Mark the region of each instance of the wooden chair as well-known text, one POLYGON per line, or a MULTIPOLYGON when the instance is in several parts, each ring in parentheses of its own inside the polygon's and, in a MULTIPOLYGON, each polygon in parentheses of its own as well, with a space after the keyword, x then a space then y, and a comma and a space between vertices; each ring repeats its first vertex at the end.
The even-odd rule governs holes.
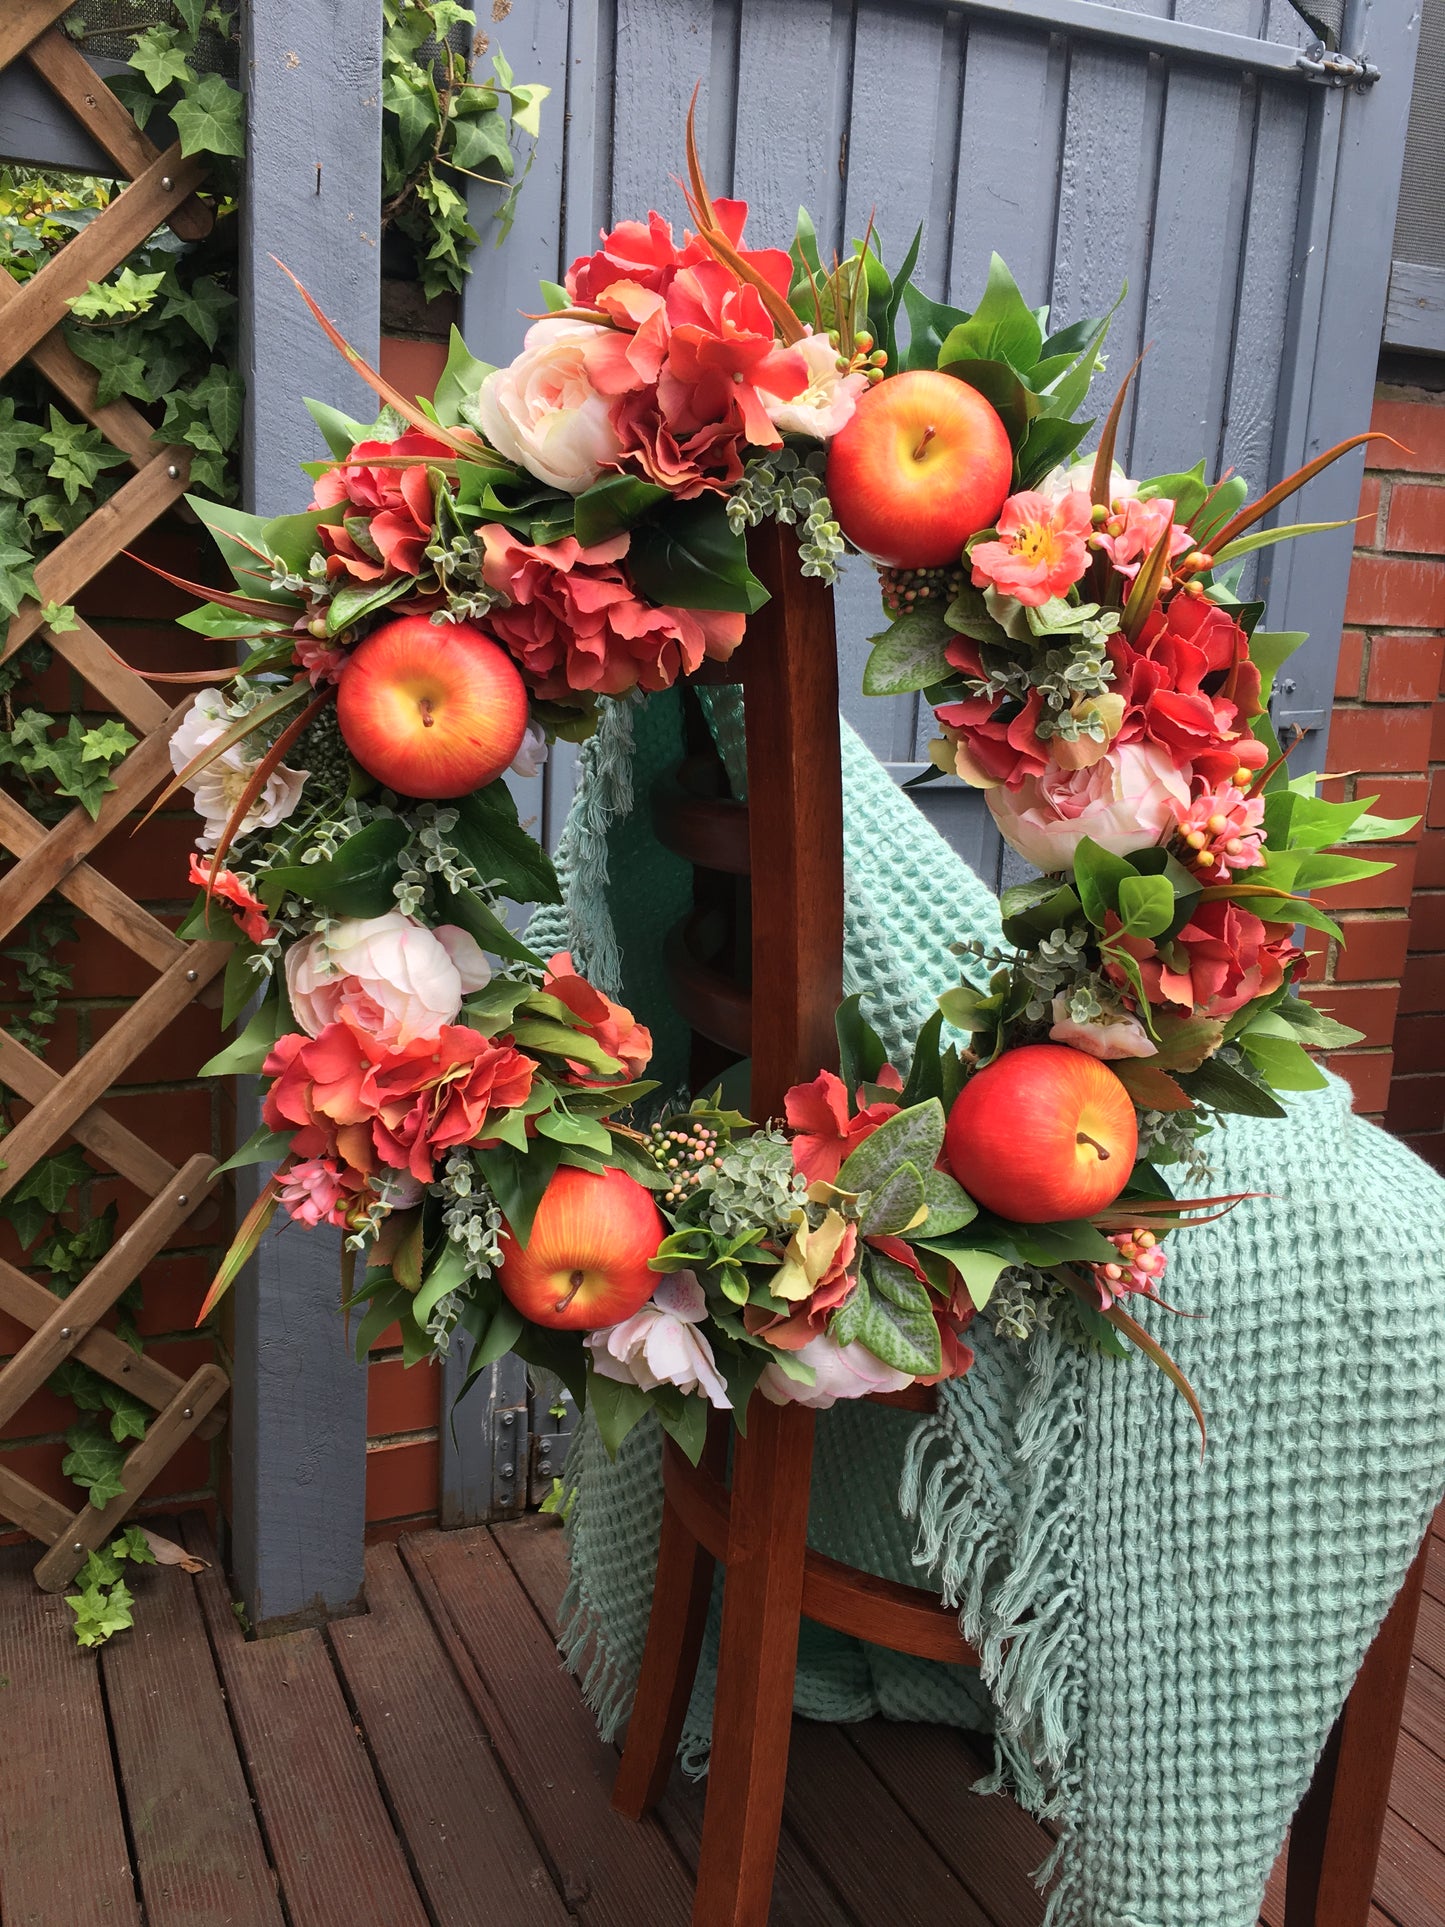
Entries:
MULTIPOLYGON (((636 1820, 661 1798, 676 1753, 701 1651, 716 1560, 726 1567, 710 1766, 693 1927, 762 1927, 768 1917, 786 1779, 799 1625, 802 1617, 902 1653, 975 1667, 980 1660, 937 1595, 854 1569, 806 1546, 815 1418, 811 1410, 754 1399, 733 1450, 731 1488, 725 1483, 731 1418, 715 1414, 698 1468, 669 1440, 664 1444, 664 1505, 654 1595, 641 1673, 612 1805, 636 1820)), ((714 959, 718 901, 700 892, 701 908, 670 940, 668 963, 674 999, 698 1036, 752 1061, 752 1115, 780 1116, 788 1087, 838 1063, 833 1015, 842 993, 843 911, 842 808, 836 651, 831 592, 799 572, 793 539, 769 527, 754 542, 753 565, 772 593, 739 654, 746 701, 748 804, 718 796, 697 759, 682 766, 655 813, 661 840, 711 876, 750 877, 751 996, 714 959)), ((1330 1736, 1292 1831, 1285 1927, 1366 1927, 1424 1571, 1423 1547, 1330 1736)), ((927 1412, 935 1395, 917 1388, 876 1402, 927 1412)))

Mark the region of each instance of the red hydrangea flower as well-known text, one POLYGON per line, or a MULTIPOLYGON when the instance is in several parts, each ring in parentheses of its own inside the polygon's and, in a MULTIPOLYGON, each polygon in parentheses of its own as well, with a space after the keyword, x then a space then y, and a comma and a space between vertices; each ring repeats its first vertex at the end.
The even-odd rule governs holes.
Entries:
POLYGON ((340 526, 321 524, 319 534, 327 555, 327 573, 332 579, 345 575, 361 583, 421 573, 424 550, 433 536, 434 506, 426 462, 450 459, 454 451, 419 430, 408 430, 392 442, 370 441, 355 445, 344 465, 325 470, 317 480, 312 507, 330 507, 343 502, 352 510, 340 526), (415 464, 403 467, 377 466, 379 458, 416 457, 415 464))
POLYGON ((1180 594, 1147 616, 1135 646, 1117 635, 1110 639, 1109 651, 1117 672, 1113 688, 1126 702, 1120 740, 1127 741, 1142 735, 1165 746, 1178 768, 1187 769, 1201 782, 1212 787, 1227 782, 1238 768, 1263 768, 1268 752, 1248 730, 1248 721, 1262 710, 1259 670, 1248 660, 1248 636, 1228 612, 1203 598, 1180 594))
POLYGON ((565 700, 575 692, 591 691, 614 696, 639 685, 648 691, 668 688, 680 674, 692 674, 705 656, 724 661, 741 640, 745 618, 740 614, 661 607, 640 600, 619 565, 631 541, 626 532, 585 549, 570 535, 557 544, 529 546, 498 523, 480 530, 485 550, 484 580, 508 597, 508 607, 494 607, 487 616, 488 629, 516 656, 535 695, 545 700, 565 700))
MULTIPOLYGON (((639 1078, 650 1060, 653 1046, 650 1030, 636 1022, 630 1010, 605 996, 577 972, 569 951, 556 953, 547 964, 543 990, 566 1005, 583 1023, 600 1048, 621 1063, 627 1082, 639 1078)), ((596 1084, 607 1081, 587 1066, 568 1060, 573 1083, 596 1084)))
MULTIPOLYGON (((836 1074, 824 1070, 810 1083, 795 1085, 785 1096, 786 1119, 793 1132, 793 1166, 810 1181, 833 1181, 849 1154, 900 1108, 887 1100, 872 1101, 850 1117, 847 1087, 836 1074)), ((883 1066, 874 1082, 885 1088, 902 1090, 902 1079, 891 1066, 883 1066)))
MULTIPOLYGON (((674 243, 672 226, 654 209, 645 222, 625 221, 601 236, 602 247, 590 256, 578 256, 568 271, 564 281, 570 298, 578 307, 597 307, 601 297, 621 281, 664 295, 680 269, 712 258, 697 237, 686 233, 681 248, 674 243)), ((744 250, 741 245, 748 210, 746 202, 716 197, 712 203, 718 226, 745 261, 758 270, 785 297, 790 287, 792 268, 789 256, 781 250, 744 250)))
MULTIPOLYGON (((1303 954, 1293 943, 1293 925, 1276 922, 1266 923, 1236 899, 1220 898, 1197 904, 1188 921, 1173 939, 1161 942, 1125 937, 1119 941, 1135 957, 1150 1005, 1173 1005, 1209 1018, 1226 1018, 1249 1002, 1277 990, 1303 961, 1303 954)), ((1129 986, 1118 965, 1108 965, 1108 974, 1124 990, 1129 986)), ((1117 919, 1109 919, 1117 931, 1117 919)))

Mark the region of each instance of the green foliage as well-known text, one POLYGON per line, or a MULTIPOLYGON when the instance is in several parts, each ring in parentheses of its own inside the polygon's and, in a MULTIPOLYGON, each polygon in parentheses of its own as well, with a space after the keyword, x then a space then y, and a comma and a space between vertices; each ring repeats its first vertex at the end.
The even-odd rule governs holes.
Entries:
POLYGON ((472 53, 485 47, 472 9, 450 0, 383 0, 383 61, 382 222, 410 244, 426 298, 459 290, 478 236, 467 215, 466 180, 489 182, 504 192, 498 211, 498 240, 505 238, 531 154, 519 178, 512 142, 516 133, 536 139, 545 87, 517 84, 501 52, 494 53, 490 80, 472 78, 472 53))
POLYGON ((84 1648, 95 1648, 133 1624, 133 1597, 123 1578, 123 1563, 152 1564, 158 1563, 140 1528, 131 1526, 110 1542, 109 1546, 90 1553, 77 1578, 78 1591, 65 1598, 74 1615, 77 1642, 84 1648))
POLYGON ((62 1472, 88 1493, 92 1505, 99 1509, 125 1492, 122 1474, 126 1453, 109 1431, 90 1421, 83 1421, 69 1428, 63 1437, 70 1450, 62 1462, 62 1472))

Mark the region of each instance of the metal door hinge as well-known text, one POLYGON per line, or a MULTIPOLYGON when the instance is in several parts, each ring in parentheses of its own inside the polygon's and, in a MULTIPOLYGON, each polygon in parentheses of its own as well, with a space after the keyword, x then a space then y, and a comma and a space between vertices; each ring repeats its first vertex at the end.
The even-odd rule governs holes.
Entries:
POLYGON ((1328 87, 1351 88, 1362 92, 1381 78, 1380 69, 1363 55, 1358 58, 1329 50, 1319 41, 1297 55, 1296 65, 1310 82, 1328 87))
POLYGON ((526 1407, 515 1407, 494 1412, 492 1436, 492 1516, 525 1509, 529 1446, 526 1407))
POLYGON ((554 1479, 561 1478, 573 1434, 570 1429, 566 1431, 545 1432, 533 1435, 531 1477, 529 1484, 529 1500, 532 1505, 540 1505, 552 1492, 554 1479))

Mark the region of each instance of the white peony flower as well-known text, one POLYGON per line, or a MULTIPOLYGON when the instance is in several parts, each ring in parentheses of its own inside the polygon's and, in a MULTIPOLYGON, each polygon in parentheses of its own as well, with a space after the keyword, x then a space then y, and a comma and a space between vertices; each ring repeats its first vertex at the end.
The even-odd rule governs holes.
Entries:
POLYGON ((289 996, 297 1025, 312 1037, 344 1014, 357 1028, 388 1044, 405 1045, 419 1038, 434 1037, 458 1016, 464 994, 482 987, 490 980, 490 964, 471 935, 457 927, 426 928, 397 910, 369 919, 343 918, 286 952, 285 967, 289 996))
POLYGON ((715 1407, 730 1410, 730 1400, 707 1337, 697 1328, 706 1317, 706 1299, 693 1272, 684 1270, 661 1278, 650 1301, 630 1318, 614 1326, 588 1333, 585 1341, 592 1353, 594 1372, 619 1382, 635 1384, 647 1392, 667 1383, 688 1393, 699 1392, 715 1407))
POLYGON ((796 345, 808 364, 809 384, 800 394, 786 400, 759 389, 758 394, 770 419, 781 432, 804 435, 826 440, 836 435, 853 415, 859 397, 868 387, 867 377, 860 372, 845 374, 838 368, 839 353, 826 334, 811 333, 796 345))
POLYGON ((792 1356, 815 1369, 814 1383, 804 1384, 789 1377, 777 1364, 769 1363, 758 1380, 758 1389, 774 1404, 793 1402, 815 1409, 826 1409, 840 1399, 852 1399, 901 1390, 913 1383, 912 1375, 888 1366, 858 1341, 842 1347, 826 1332, 814 1338, 792 1356))
POLYGON ((539 724, 528 721, 521 746, 509 767, 511 772, 524 779, 531 778, 539 774, 547 761, 548 749, 545 732, 539 724))
MULTIPOLYGON (((250 754, 244 741, 226 750, 187 783, 205 827, 196 842, 200 850, 214 850, 260 759, 250 754)), ((237 719, 220 691, 210 687, 199 693, 172 735, 169 746, 172 765, 178 776, 203 749, 216 742, 237 719)), ((307 774, 281 764, 272 773, 240 823, 238 834, 273 827, 288 818, 298 804, 307 774)))
POLYGON ((575 495, 596 482, 603 466, 622 451, 606 399, 597 391, 589 371, 589 353, 611 331, 592 323, 549 316, 538 321, 527 331, 522 352, 508 365, 486 376, 479 395, 478 417, 490 446, 546 483, 575 495))
POLYGON ((1146 1058, 1157 1054, 1157 1047, 1138 1018, 1122 1010, 1088 1021, 1077 1020, 1070 1014, 1067 994, 1061 992, 1052 999, 1053 1022, 1049 1034, 1053 1041, 1070 1046, 1103 1061, 1131 1058, 1146 1058))

